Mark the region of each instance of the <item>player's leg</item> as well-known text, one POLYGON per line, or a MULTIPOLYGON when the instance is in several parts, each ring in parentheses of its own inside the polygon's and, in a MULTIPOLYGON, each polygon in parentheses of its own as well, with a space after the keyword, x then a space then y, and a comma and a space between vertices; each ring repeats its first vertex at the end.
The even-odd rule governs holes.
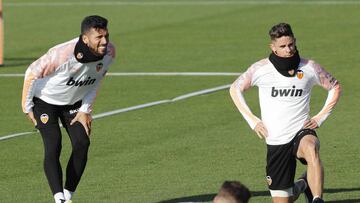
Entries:
POLYGON ((72 145, 72 152, 68 162, 66 173, 66 178, 65 189, 70 190, 68 191, 75 192, 76 188, 85 169, 90 141, 89 137, 88 137, 84 128, 81 124, 77 122, 70 126, 68 130, 72 145))
MULTIPOLYGON (((293 193, 293 201, 296 201, 303 192, 306 193, 307 190, 310 190, 307 188, 309 188, 307 184, 306 175, 305 177, 301 177, 297 180, 294 182, 293 193)), ((311 200, 313 199, 312 197, 311 200)), ((311 195, 311 192, 310 193, 311 195)))
MULTIPOLYGON (((294 190, 295 192, 296 184, 297 182, 300 188, 301 187, 303 188, 297 193, 295 194, 299 195, 297 197, 303 192, 305 197, 306 203, 312 203, 313 197, 310 187, 308 185, 307 176, 307 172, 305 171, 298 179, 295 183, 294 190)), ((296 200, 294 197, 294 201, 296 200)))
POLYGON ((76 122, 72 125, 70 125, 71 120, 76 116, 76 110, 81 106, 81 101, 73 105, 68 106, 63 109, 63 113, 61 118, 62 122, 68 133, 71 141, 72 147, 72 152, 67 165, 66 174, 65 190, 67 190, 66 192, 69 196, 66 198, 71 198, 73 192, 75 192, 76 188, 79 183, 87 162, 88 148, 89 150, 90 140, 84 128, 80 122, 76 122))
POLYGON ((292 197, 291 194, 292 188, 290 189, 285 190, 281 190, 275 191, 277 190, 270 190, 272 198, 272 202, 275 203, 292 203, 294 202, 292 197), (279 192, 281 193, 276 193, 279 192))
POLYGON ((272 202, 275 203, 293 203, 293 202, 292 198, 288 197, 277 197, 273 196, 272 198, 272 202))
POLYGON ((299 159, 303 163, 307 164, 307 178, 308 184, 314 197, 314 198, 318 197, 322 198, 324 178, 324 171, 319 152, 320 147, 320 143, 316 135, 315 131, 308 129, 304 129, 298 133, 299 138, 298 144, 298 148, 296 154, 299 159))
POLYGON ((59 159, 61 151, 61 133, 60 128, 58 122, 57 107, 49 104, 37 98, 34 98, 34 107, 33 109, 35 118, 37 121, 37 127, 41 134, 43 140, 44 148, 44 170, 51 190, 54 196, 58 196, 55 198, 61 198, 63 197, 62 193, 63 189, 62 171, 59 159))
POLYGON ((274 203, 293 203, 293 182, 295 174, 296 165, 296 161, 295 157, 291 154, 292 148, 292 143, 281 145, 267 145, 267 168, 266 166, 267 180, 271 196, 274 203))

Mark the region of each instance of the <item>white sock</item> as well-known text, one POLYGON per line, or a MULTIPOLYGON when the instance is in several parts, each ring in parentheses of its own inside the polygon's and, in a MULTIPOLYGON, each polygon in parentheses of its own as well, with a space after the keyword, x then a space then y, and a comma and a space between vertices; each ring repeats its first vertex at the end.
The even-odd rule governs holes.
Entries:
POLYGON ((63 192, 64 190, 64 194, 65 200, 71 200, 74 192, 72 192, 64 188, 63 192))
POLYGON ((314 196, 313 199, 314 201, 316 198, 320 198, 321 200, 321 197, 319 196, 314 196))
POLYGON ((55 203, 61 203, 61 200, 65 200, 64 194, 61 192, 59 192, 54 195, 55 203))

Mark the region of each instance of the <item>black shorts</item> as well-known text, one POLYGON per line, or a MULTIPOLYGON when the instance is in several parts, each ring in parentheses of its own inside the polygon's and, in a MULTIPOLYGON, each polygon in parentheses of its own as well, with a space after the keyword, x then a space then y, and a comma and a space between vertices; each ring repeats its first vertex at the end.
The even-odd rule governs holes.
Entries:
MULTIPOLYGON (((313 135, 317 137, 316 132, 311 129, 302 129, 297 132, 293 140, 286 144, 282 145, 267 145, 267 161, 266 172, 267 176, 266 177, 269 187, 269 189, 274 190, 280 190, 287 189, 293 186, 294 179, 296 170, 296 162, 297 156, 296 156, 300 141, 305 135, 313 135)), ((305 159, 299 159, 303 164, 307 165, 305 159)))
POLYGON ((40 129, 47 128, 51 128, 54 126, 59 126, 59 119, 64 127, 67 128, 70 124, 71 120, 75 117, 78 110, 81 106, 82 101, 79 101, 74 104, 70 105, 61 105, 63 106, 49 104, 42 100, 38 98, 34 97, 33 99, 34 105, 33 110, 36 121, 37 119, 37 124, 36 128, 40 129))

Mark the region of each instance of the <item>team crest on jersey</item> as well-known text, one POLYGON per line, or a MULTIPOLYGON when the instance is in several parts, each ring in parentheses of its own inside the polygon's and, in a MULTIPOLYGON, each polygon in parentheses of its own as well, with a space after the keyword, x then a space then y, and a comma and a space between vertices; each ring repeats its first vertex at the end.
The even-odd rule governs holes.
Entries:
POLYGON ((99 63, 98 65, 97 63, 96 70, 98 73, 103 67, 103 63, 99 63))
POLYGON ((272 184, 272 178, 269 176, 267 176, 266 179, 269 186, 272 184))
POLYGON ((79 52, 76 56, 77 59, 82 59, 83 57, 83 53, 81 52, 79 52))
POLYGON ((48 122, 49 118, 50 117, 46 114, 42 114, 40 117, 41 122, 44 124, 46 124, 48 122))
POLYGON ((297 73, 297 77, 298 79, 302 79, 304 75, 304 74, 302 70, 298 70, 297 73))

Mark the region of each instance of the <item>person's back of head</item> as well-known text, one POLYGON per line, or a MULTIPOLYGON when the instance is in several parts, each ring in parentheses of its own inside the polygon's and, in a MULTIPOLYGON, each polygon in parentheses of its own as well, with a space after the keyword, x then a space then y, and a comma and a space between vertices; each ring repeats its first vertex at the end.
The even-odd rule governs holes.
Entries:
POLYGON ((251 194, 248 188, 244 185, 238 181, 225 181, 222 185, 218 193, 214 199, 213 203, 247 203, 251 196, 251 194))

